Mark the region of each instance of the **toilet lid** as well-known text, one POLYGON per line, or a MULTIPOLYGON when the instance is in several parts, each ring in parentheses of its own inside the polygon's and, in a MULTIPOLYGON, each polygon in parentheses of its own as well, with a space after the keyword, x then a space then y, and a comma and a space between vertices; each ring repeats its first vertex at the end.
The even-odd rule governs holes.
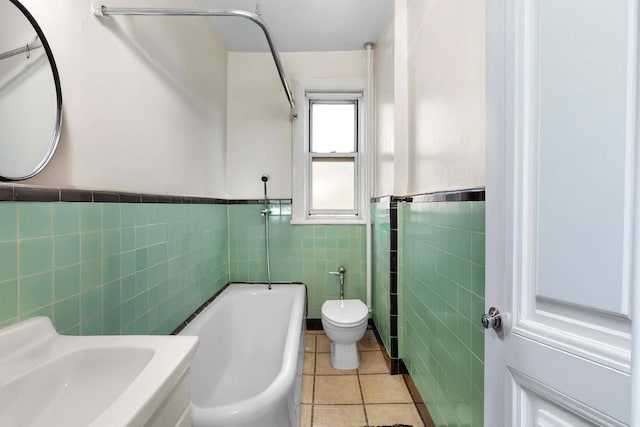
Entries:
POLYGON ((323 315, 332 322, 342 324, 351 324, 359 322, 366 318, 368 314, 367 306, 361 301, 356 299, 347 299, 343 300, 333 300, 325 301, 321 309, 323 315))

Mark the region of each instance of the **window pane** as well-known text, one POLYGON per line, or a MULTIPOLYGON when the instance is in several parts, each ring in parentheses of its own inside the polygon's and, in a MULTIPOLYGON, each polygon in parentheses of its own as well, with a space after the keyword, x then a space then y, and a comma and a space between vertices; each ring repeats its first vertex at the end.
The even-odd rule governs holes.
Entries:
POLYGON ((317 153, 347 153, 356 151, 356 120, 355 118, 356 100, 351 103, 317 103, 311 102, 311 132, 310 151, 317 153))
POLYGON ((311 210, 355 210, 355 163, 353 158, 314 158, 312 161, 311 181, 312 191, 311 210))

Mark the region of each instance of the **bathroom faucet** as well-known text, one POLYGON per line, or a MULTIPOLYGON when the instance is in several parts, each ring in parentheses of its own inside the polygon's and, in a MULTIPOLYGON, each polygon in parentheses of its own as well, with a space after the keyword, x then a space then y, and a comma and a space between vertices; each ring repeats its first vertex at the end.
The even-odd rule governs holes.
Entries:
POLYGON ((343 300, 344 298, 344 278, 346 270, 343 265, 341 265, 338 270, 339 271, 329 272, 329 274, 339 276, 340 288, 340 299, 343 300))

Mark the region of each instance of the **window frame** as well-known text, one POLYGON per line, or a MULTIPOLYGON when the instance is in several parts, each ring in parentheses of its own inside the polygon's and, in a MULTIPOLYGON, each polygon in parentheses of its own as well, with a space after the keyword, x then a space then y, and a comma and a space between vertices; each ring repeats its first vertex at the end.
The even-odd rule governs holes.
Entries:
POLYGON ((362 77, 352 78, 332 78, 322 79, 296 78, 294 86, 294 95, 299 114, 293 124, 292 190, 293 194, 292 215, 291 224, 365 224, 368 219, 368 211, 366 207, 367 152, 366 133, 367 119, 366 115, 367 107, 366 78, 362 77), (311 103, 356 101, 356 151, 349 153, 311 153, 311 103), (313 157, 342 158, 354 158, 354 211, 340 210, 311 210, 311 166, 313 157))
POLYGON ((309 97, 308 101, 309 127, 309 133, 307 137, 308 149, 307 161, 309 185, 307 191, 308 215, 311 217, 334 216, 358 216, 358 211, 359 191, 358 187, 359 175, 359 163, 358 154, 360 150, 360 132, 359 127, 361 94, 354 94, 354 96, 346 96, 342 99, 326 99, 321 95, 309 97), (312 180, 314 159, 330 159, 343 160, 353 159, 354 175, 354 205, 353 209, 341 209, 337 210, 327 209, 313 209, 313 184, 312 180), (312 151, 313 139, 313 117, 312 110, 313 105, 354 105, 354 147, 353 151, 347 152, 339 152, 321 153, 312 151))

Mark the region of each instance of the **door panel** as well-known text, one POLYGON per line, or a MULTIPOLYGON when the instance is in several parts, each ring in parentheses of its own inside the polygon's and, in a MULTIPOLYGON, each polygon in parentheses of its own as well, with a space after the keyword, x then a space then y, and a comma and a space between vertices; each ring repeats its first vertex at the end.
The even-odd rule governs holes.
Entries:
POLYGON ((522 378, 518 378, 523 382, 517 384, 519 387, 517 396, 518 404, 517 419, 513 425, 530 425, 538 427, 592 427, 601 425, 601 421, 597 420, 589 420, 589 414, 585 414, 584 418, 578 414, 580 411, 573 407, 572 402, 568 405, 571 409, 554 402, 562 399, 562 397, 555 394, 553 390, 541 389, 539 384, 530 382, 530 379, 522 378))
POLYGON ((636 148, 637 0, 489 0, 487 6, 487 252, 486 305, 499 307, 506 314, 504 331, 488 331, 485 340, 485 426, 628 426, 631 414, 631 300, 635 203, 638 190, 634 185, 636 148))
MULTIPOLYGON (((630 377, 578 356, 569 355, 562 350, 546 345, 541 345, 537 341, 514 334, 510 339, 507 363, 508 370, 515 382, 533 389, 562 406, 568 407, 576 412, 589 410, 594 421, 600 420, 599 425, 623 425, 629 423, 630 394, 630 377), (610 420, 606 424, 601 420, 610 420), (618 423, 611 421, 618 419, 618 423)), ((513 424, 524 427, 531 424, 513 424)), ((518 406, 515 401, 514 407, 518 406)))
POLYGON ((633 199, 629 197, 632 186, 634 134, 627 131, 627 118, 633 118, 633 105, 626 101, 636 75, 628 70, 635 63, 627 42, 631 35, 627 25, 629 4, 625 1, 583 0, 528 0, 519 2, 516 10, 520 31, 516 30, 516 70, 514 88, 521 105, 515 118, 519 131, 515 136, 514 180, 514 224, 516 228, 514 247, 515 332, 625 372, 630 371, 630 321, 629 317, 631 245, 631 213, 633 199))
MULTIPOLYGON (((629 315, 629 279, 630 241, 624 241, 631 223, 624 220, 630 207, 624 200, 632 182, 629 166, 626 162, 628 152, 633 149, 634 133, 627 134, 627 117, 633 117, 628 110, 627 97, 634 75, 627 71, 634 58, 628 40, 632 35, 627 24, 629 4, 625 1, 581 0, 540 0, 531 2, 525 10, 524 51, 523 87, 530 105, 523 118, 525 151, 533 162, 538 152, 538 161, 531 164, 530 176, 524 178, 533 184, 537 177, 538 213, 537 243, 537 294, 547 298, 618 314, 629 315)), ((529 190, 531 194, 537 193, 534 187, 529 190)))

